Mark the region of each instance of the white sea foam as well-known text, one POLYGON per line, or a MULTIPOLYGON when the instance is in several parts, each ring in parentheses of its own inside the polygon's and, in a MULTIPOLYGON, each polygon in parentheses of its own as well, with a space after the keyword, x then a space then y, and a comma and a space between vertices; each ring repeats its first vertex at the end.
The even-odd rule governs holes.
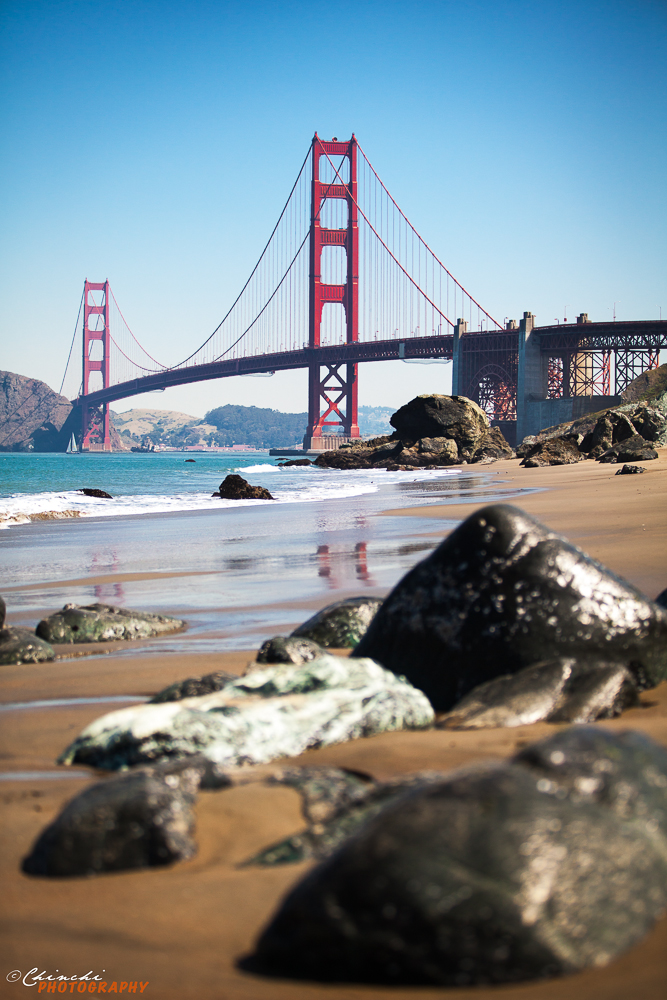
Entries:
POLYGON ((194 491, 157 494, 118 495, 110 499, 90 497, 75 491, 28 493, 15 493, 5 498, 0 498, 0 528, 23 524, 36 515, 43 521, 45 515, 58 519, 65 517, 107 517, 227 508, 243 506, 262 506, 275 504, 302 503, 349 498, 377 492, 380 484, 439 478, 459 474, 461 469, 441 470, 415 470, 411 472, 387 472, 383 470, 313 470, 307 467, 290 468, 283 473, 270 465, 258 465, 238 470, 244 473, 272 473, 270 480, 264 480, 275 500, 226 500, 211 496, 209 492, 194 491))

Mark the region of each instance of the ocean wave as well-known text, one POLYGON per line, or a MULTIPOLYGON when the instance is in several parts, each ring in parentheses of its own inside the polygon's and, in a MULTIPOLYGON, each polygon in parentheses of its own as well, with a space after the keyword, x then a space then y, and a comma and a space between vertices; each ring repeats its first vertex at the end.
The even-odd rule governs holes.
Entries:
POLYGON ((384 470, 314 470, 304 467, 282 471, 273 466, 243 467, 242 472, 264 472, 264 483, 274 496, 274 500, 228 500, 212 497, 210 492, 194 491, 158 494, 144 493, 118 495, 110 499, 90 497, 76 491, 16 493, 0 500, 0 527, 10 527, 35 521, 70 518, 130 516, 250 506, 313 502, 349 498, 378 492, 380 485, 448 477, 460 474, 460 469, 421 470, 388 472, 384 470), (303 477, 303 471, 316 473, 303 477))

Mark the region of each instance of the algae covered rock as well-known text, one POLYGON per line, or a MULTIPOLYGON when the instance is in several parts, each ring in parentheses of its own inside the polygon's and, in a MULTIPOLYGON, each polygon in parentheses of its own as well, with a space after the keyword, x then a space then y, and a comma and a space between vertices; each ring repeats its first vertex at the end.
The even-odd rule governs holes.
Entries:
POLYGON ((667 614, 635 588, 532 517, 509 505, 499 504, 483 508, 467 518, 429 557, 410 570, 385 600, 355 652, 370 657, 401 674, 426 693, 436 710, 448 711, 478 685, 554 657, 619 663, 630 671, 639 690, 655 685, 667 677, 667 614))
POLYGON ((53 661, 55 657, 54 651, 49 644, 36 636, 35 632, 26 628, 5 626, 6 606, 4 599, 0 596, 0 665, 17 665, 23 663, 32 663, 53 661))
POLYGON ((73 604, 66 604, 62 610, 39 622, 36 631, 38 636, 52 643, 71 643, 102 642, 121 639, 128 640, 146 638, 181 628, 185 623, 181 620, 171 617, 126 609, 99 603, 86 606, 80 606, 73 604))
POLYGON ((546 978, 604 965, 641 940, 667 905, 667 841, 663 835, 667 810, 667 752, 639 734, 614 734, 576 726, 504 763, 472 766, 420 786, 389 803, 291 891, 261 936, 246 967, 263 973, 313 980, 458 987, 546 978))
POLYGON ((435 717, 426 697, 405 680, 367 659, 333 657, 329 654, 301 666, 279 664, 255 670, 225 685, 221 692, 159 704, 145 704, 111 712, 87 726, 60 758, 60 763, 82 763, 108 770, 156 761, 165 758, 202 754, 218 765, 232 765, 269 762, 283 756, 294 756, 313 746, 325 746, 386 731, 427 728, 435 717))
POLYGON ((163 865, 193 857, 197 850, 193 840, 194 818, 191 808, 198 785, 198 776, 183 770, 179 775, 158 776, 140 772, 124 775, 93 785, 74 798, 50 826, 43 831, 21 866, 26 874, 47 876, 77 876, 163 865))
POLYGON ((354 648, 367 630, 382 603, 382 599, 367 597, 356 597, 337 602, 324 608, 293 631, 291 637, 311 640, 325 648, 354 648))

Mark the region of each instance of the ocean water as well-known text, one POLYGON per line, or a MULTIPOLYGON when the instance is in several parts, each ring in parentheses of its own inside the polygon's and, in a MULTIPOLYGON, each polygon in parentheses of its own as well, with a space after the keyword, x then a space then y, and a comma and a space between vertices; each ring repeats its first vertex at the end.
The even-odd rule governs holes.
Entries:
MULTIPOLYGON (((213 498, 211 494, 229 473, 239 473, 252 484, 266 486, 278 503, 310 503, 321 500, 349 498, 378 492, 381 478, 383 485, 415 480, 415 474, 365 470, 345 471, 300 467, 282 470, 268 453, 232 454, 191 454, 169 452, 144 454, 0 454, 0 526, 11 527, 19 517, 52 512, 76 511, 81 517, 109 517, 265 505, 272 501, 232 501, 213 498), (99 488, 111 494, 112 500, 88 497, 76 492, 82 488, 99 488)), ((431 481, 459 476, 461 469, 430 472, 425 475, 431 481)))
POLYGON ((2 592, 7 602, 10 622, 31 626, 69 601, 82 605, 96 601, 180 616, 188 622, 187 632, 150 641, 146 652, 211 651, 255 646, 272 634, 282 634, 329 602, 356 594, 383 594, 439 543, 442 531, 458 523, 455 513, 451 520, 385 515, 384 511, 415 506, 506 499, 517 496, 492 466, 389 472, 382 470, 339 471, 308 468, 280 469, 268 454, 132 454, 112 455, 0 454, 0 516, 14 520, 0 535, 3 572, 2 592), (229 472, 237 472, 253 484, 268 487, 276 501, 224 501, 210 496, 229 472), (65 510, 79 510, 80 517, 16 523, 16 517, 65 510), (113 500, 88 499, 75 491, 83 487, 101 488, 112 494, 113 500))

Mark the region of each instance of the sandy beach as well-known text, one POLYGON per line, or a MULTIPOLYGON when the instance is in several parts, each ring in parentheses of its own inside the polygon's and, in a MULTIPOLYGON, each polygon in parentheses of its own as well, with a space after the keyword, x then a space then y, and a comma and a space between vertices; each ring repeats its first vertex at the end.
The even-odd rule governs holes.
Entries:
MULTIPOLYGON (((663 1000, 667 978, 667 920, 663 920, 639 946, 606 967, 562 979, 489 989, 395 988, 307 983, 263 978, 238 969, 236 962, 249 951, 283 895, 310 868, 307 863, 272 868, 239 868, 237 864, 262 848, 304 828, 299 796, 291 789, 255 783, 222 791, 201 793, 196 806, 198 856, 169 868, 106 875, 91 879, 46 879, 22 875, 19 865, 36 837, 71 797, 96 779, 77 768, 78 776, 60 777, 54 759, 84 726, 114 705, 80 702, 75 705, 2 711, 2 771, 51 773, 49 777, 2 781, 3 827, 2 873, 4 961, 0 996, 19 997, 23 987, 4 978, 12 970, 84 975, 90 969, 107 981, 148 983, 144 994, 166 1000, 197 997, 206 1000, 369 1000, 438 997, 520 1000, 663 1000)), ((617 467, 589 461, 563 467, 523 470, 517 461, 498 462, 491 469, 502 481, 503 493, 520 492, 517 503, 653 598, 667 585, 667 448, 643 475, 616 477, 617 467)), ((254 656, 254 649, 226 652, 163 652, 152 656, 145 646, 135 655, 111 649, 103 656, 62 659, 55 663, 0 668, 0 704, 55 699, 69 699, 149 696, 177 679, 221 669, 241 673, 254 656)), ((473 760, 505 757, 556 729, 553 725, 538 724, 514 729, 473 732, 430 731, 387 734, 301 755, 299 764, 351 767, 379 779, 426 768, 446 771, 473 760)), ((613 729, 638 728, 667 746, 667 682, 641 696, 642 705, 603 725, 613 729)), ((411 517, 430 518, 433 537, 446 535, 454 523, 483 504, 453 503, 391 510, 405 543, 411 539, 411 517)), ((303 596, 298 605, 324 606, 328 600, 303 596)))

